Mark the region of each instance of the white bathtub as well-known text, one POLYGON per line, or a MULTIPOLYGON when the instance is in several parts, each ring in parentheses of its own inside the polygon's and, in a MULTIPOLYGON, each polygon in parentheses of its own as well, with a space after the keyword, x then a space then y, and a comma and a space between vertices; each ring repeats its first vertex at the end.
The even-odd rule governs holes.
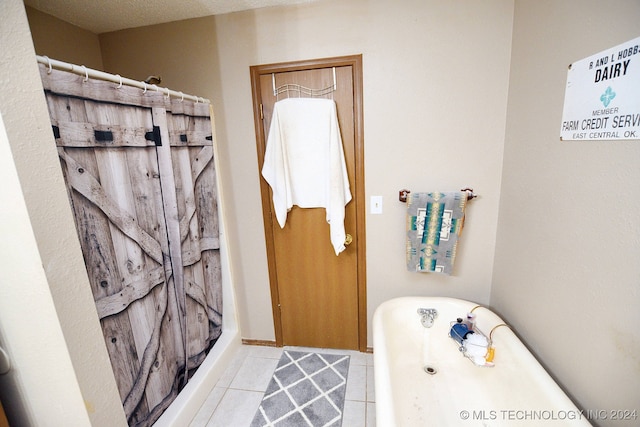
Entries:
MULTIPOLYGON (((382 427, 453 426, 591 426, 585 415, 578 409, 510 329, 503 326, 496 328, 492 335, 495 352, 494 367, 477 366, 460 352, 458 344, 448 335, 452 322, 465 315, 478 304, 458 299, 439 297, 405 297, 386 301, 376 309, 373 320, 374 363, 377 425, 382 427), (422 327, 418 308, 435 308, 439 313, 431 328, 422 327), (431 375, 425 371, 426 365, 436 372, 431 375)), ((488 309, 482 307, 474 310, 477 327, 488 336, 494 326, 504 323, 502 319, 488 309)))

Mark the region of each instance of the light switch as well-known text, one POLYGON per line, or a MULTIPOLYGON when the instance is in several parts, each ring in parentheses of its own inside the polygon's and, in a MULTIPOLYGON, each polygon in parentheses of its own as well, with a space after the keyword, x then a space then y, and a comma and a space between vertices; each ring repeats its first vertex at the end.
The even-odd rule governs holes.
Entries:
POLYGON ((372 196, 371 199, 371 206, 370 208, 371 214, 382 214, 382 196, 372 196))

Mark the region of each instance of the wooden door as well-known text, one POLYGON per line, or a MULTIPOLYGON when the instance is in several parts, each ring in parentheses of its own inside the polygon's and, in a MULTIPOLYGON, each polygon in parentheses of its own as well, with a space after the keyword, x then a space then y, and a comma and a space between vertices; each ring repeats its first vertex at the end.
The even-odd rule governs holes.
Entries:
POLYGON ((0 427, 9 427, 8 421, 5 414, 1 401, 0 404, 0 427))
POLYGON ((361 56, 353 56, 292 63, 257 66, 251 67, 259 164, 261 171, 274 104, 278 100, 299 95, 291 93, 274 96, 273 85, 297 84, 310 88, 323 88, 333 85, 334 67, 337 87, 328 97, 336 102, 339 123, 352 196, 352 200, 346 206, 344 229, 353 239, 352 243, 337 257, 330 241, 325 208, 303 209, 294 206, 288 215, 285 227, 281 229, 273 211, 271 188, 261 176, 261 186, 273 309, 277 345, 287 345, 366 350, 366 293, 365 270, 363 140, 362 129, 362 77, 361 56))

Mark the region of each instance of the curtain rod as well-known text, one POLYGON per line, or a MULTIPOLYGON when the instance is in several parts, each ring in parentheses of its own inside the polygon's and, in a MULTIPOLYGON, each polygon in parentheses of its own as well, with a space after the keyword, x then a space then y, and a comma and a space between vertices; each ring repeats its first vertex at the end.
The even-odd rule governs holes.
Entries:
POLYGON ((49 72, 54 68, 60 70, 68 71, 80 75, 85 76, 86 79, 91 78, 117 83, 119 87, 123 85, 131 86, 145 90, 152 89, 163 93, 168 97, 172 96, 181 99, 187 99, 199 103, 210 103, 210 100, 204 98, 186 94, 166 88, 161 88, 156 85, 148 84, 143 81, 138 81, 97 70, 89 68, 83 65, 76 65, 48 58, 47 56, 40 56, 36 56, 38 62, 49 67, 49 72))

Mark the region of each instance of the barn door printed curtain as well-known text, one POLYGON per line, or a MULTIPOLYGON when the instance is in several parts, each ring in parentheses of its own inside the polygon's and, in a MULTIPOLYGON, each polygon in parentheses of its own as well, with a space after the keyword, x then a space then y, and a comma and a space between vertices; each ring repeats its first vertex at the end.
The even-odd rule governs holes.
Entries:
POLYGON ((172 402, 220 336, 222 324, 222 298, 215 167, 213 157, 213 141, 209 105, 180 99, 170 99, 160 92, 139 89, 91 79, 39 65, 60 160, 90 282, 112 366, 129 425, 150 426, 172 402))

